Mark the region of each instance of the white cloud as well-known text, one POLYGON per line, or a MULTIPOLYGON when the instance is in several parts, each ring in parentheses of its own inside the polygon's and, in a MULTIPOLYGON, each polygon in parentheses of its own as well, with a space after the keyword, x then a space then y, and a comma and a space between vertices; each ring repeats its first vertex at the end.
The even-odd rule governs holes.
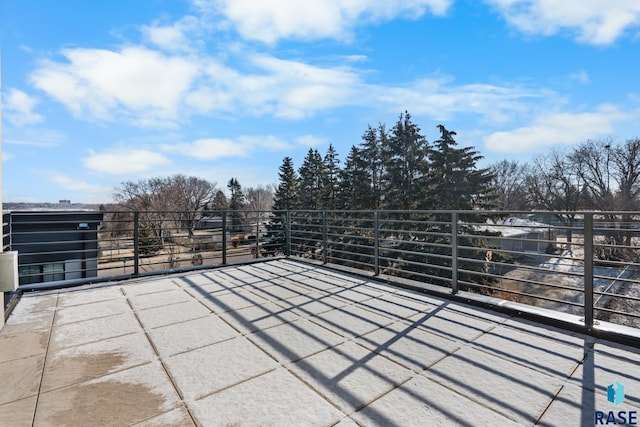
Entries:
MULTIPOLYGON (((531 108, 528 104, 535 100, 542 100, 556 97, 555 93, 542 89, 530 89, 516 86, 512 87, 486 84, 455 85, 449 78, 424 78, 403 87, 387 87, 383 86, 371 87, 366 91, 375 96, 376 104, 387 106, 391 111, 396 112, 407 110, 413 114, 427 115, 436 120, 448 120, 455 114, 464 113, 480 115, 483 119, 493 123, 504 123, 510 120, 514 115, 521 114, 531 108)), ((366 102, 372 102, 366 98, 366 102)))
POLYGON ((197 18, 192 16, 185 16, 171 25, 164 25, 156 24, 148 26, 141 26, 142 35, 151 43, 162 49, 170 51, 182 51, 189 52, 193 50, 195 44, 199 44, 192 35, 199 34, 203 26, 203 22, 197 18))
POLYGON ((485 149, 496 152, 509 153, 524 153, 538 151, 546 147, 554 145, 571 145, 601 136, 610 135, 614 130, 614 123, 630 118, 626 114, 621 112, 617 107, 609 105, 602 105, 595 112, 573 113, 548 113, 535 118, 530 125, 507 131, 493 133, 484 139, 485 149))
POLYGON ((369 23, 386 21, 400 17, 414 19, 418 18, 428 11, 436 15, 445 14, 453 0, 353 0, 349 1, 339 0, 219 0, 204 1, 200 0, 195 2, 199 7, 213 8, 223 15, 237 30, 243 38, 271 44, 281 39, 294 39, 307 40, 327 38, 341 40, 348 40, 356 26, 369 23))
POLYGON ((3 105, 5 116, 13 125, 18 126, 29 125, 38 123, 43 120, 43 116, 34 112, 34 110, 38 103, 37 99, 22 91, 14 88, 10 88, 5 95, 3 105))
POLYGON ((112 150, 100 153, 91 152, 89 156, 83 158, 84 167, 91 171, 113 175, 133 175, 150 172, 157 168, 164 167, 170 163, 168 159, 156 152, 139 149, 132 149, 126 148, 112 150))
POLYGON ((275 136, 269 135, 267 136, 241 136, 235 139, 206 138, 187 143, 173 144, 165 144, 161 147, 164 152, 178 153, 188 157, 192 157, 201 160, 212 160, 221 158, 238 157, 245 157, 258 148, 264 148, 272 151, 285 150, 290 145, 275 136))
POLYGON ((584 70, 580 70, 580 71, 574 73, 569 76, 570 79, 575 80, 583 84, 585 84, 589 83, 589 77, 588 73, 584 70))
POLYGON ((636 29, 640 26, 640 3, 636 0, 565 0, 561 1, 553 0, 484 0, 490 4, 496 7, 509 23, 525 33, 533 34, 552 35, 566 29, 576 33, 577 39, 582 42, 598 45, 604 45, 611 44, 624 35, 625 31, 636 29))
POLYGON ((139 47, 128 47, 118 51, 113 51, 98 49, 66 49, 61 52, 68 62, 64 63, 45 62, 31 74, 30 78, 35 87, 44 91, 50 96, 67 107, 74 115, 80 118, 110 121, 115 119, 118 112, 141 126, 152 125, 156 126, 165 125, 179 118, 179 108, 181 99, 188 90, 197 72, 197 65, 187 58, 178 56, 168 57, 158 52, 139 47))
POLYGON ((61 133, 59 131, 47 129, 27 129, 20 135, 16 137, 5 138, 3 142, 13 145, 31 146, 38 147, 56 147, 63 143, 65 136, 61 133))
POLYGON ((57 186, 66 190, 79 191, 90 190, 93 186, 81 180, 59 172, 53 171, 40 171, 41 174, 46 176, 47 181, 57 186))
POLYGON ((317 147, 322 145, 326 143, 326 139, 315 135, 304 135, 295 139, 296 142, 301 145, 309 147, 317 147))

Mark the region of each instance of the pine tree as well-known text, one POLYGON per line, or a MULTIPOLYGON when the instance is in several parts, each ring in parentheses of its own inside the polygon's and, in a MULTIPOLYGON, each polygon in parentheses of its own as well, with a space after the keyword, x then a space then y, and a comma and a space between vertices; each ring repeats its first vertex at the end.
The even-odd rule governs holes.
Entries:
POLYGON ((428 150, 428 144, 425 138, 420 133, 420 128, 412 122, 410 114, 406 112, 401 114, 389 137, 388 144, 382 148, 384 159, 384 193, 385 199, 383 205, 386 209, 408 210, 417 208, 422 197, 423 181, 427 173, 428 163, 426 158, 428 150))
POLYGON ((236 230, 240 228, 242 224, 242 213, 245 203, 245 198, 240 184, 236 178, 231 178, 227 186, 227 187, 231 193, 229 204, 229 208, 231 212, 232 229, 236 230))
POLYGON ((483 157, 472 147, 456 148, 457 144, 453 137, 457 133, 448 130, 442 125, 438 125, 441 135, 440 139, 434 142, 434 146, 429 150, 430 172, 427 181, 427 196, 425 200, 426 204, 420 207, 441 210, 468 210, 492 207, 493 198, 491 191, 492 176, 489 169, 478 169, 476 163, 483 157))
POLYGON ((382 147, 388 146, 388 135, 384 125, 380 124, 378 129, 373 129, 370 125, 362 137, 363 141, 360 146, 360 156, 363 166, 369 177, 369 188, 362 188, 363 193, 363 197, 367 199, 366 205, 368 209, 379 209, 382 203, 382 199, 384 167, 382 147))
POLYGON ((338 154, 331 143, 323 160, 323 189, 321 201, 321 208, 333 210, 337 208, 337 195, 339 188, 339 171, 340 173, 338 154))
POLYGON ((274 195, 274 200, 272 208, 272 216, 267 226, 268 231, 266 236, 270 241, 263 246, 263 255, 274 255, 278 253, 286 253, 286 211, 297 208, 299 204, 298 200, 299 196, 298 179, 291 157, 285 157, 282 164, 279 168, 279 182, 274 195))
POLYGON ((299 178, 299 209, 319 210, 322 206, 322 197, 324 188, 323 175, 323 161, 317 149, 309 149, 298 172, 299 178))
POLYGON ((340 188, 338 193, 337 204, 339 209, 351 210, 360 209, 370 209, 369 200, 370 183, 369 176, 365 163, 362 157, 362 152, 356 146, 352 146, 348 156, 346 157, 344 166, 340 171, 340 188))
POLYGON ((273 211, 280 211, 298 208, 299 191, 298 184, 298 177, 293 165, 293 160, 289 157, 285 157, 282 164, 279 169, 279 183, 274 196, 273 211))

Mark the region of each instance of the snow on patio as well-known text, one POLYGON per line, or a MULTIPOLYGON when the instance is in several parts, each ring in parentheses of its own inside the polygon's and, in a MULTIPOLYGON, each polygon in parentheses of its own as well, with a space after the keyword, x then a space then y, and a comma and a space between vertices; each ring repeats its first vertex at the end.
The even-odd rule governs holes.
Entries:
POLYGON ((0 333, 0 426, 60 425, 215 426, 241 425, 370 426, 455 425, 583 425, 593 422, 595 410, 640 411, 640 361, 638 350, 436 297, 388 286, 372 280, 290 260, 273 261, 72 289, 24 295, 0 333), (607 386, 617 380, 625 385, 626 401, 617 407, 607 401, 607 386))

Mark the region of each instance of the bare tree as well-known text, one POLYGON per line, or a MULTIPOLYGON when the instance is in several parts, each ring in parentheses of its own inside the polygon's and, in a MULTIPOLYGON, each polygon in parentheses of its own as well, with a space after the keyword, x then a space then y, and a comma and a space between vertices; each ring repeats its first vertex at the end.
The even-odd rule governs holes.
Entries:
POLYGON ((172 219, 192 236, 197 218, 213 197, 216 191, 215 185, 203 179, 181 175, 175 175, 167 178, 151 178, 135 182, 131 181, 124 182, 114 191, 114 199, 126 208, 140 213, 141 228, 147 233, 159 238, 164 246, 165 228, 164 223, 172 219))
POLYGON ((611 141, 606 140, 594 141, 590 140, 582 144, 573 151, 569 156, 569 161, 579 177, 583 186, 582 190, 585 197, 583 201, 586 204, 580 207, 602 210, 610 210, 613 206, 613 194, 611 190, 610 173, 610 167, 611 141))
POLYGON ((567 227, 567 242, 572 242, 572 228, 574 224, 576 215, 575 211, 583 204, 582 184, 580 176, 567 155, 563 152, 554 149, 550 154, 535 158, 533 166, 526 175, 525 182, 530 207, 534 209, 542 209, 557 212, 555 216, 561 223, 567 227))
POLYGON ((193 231, 198 217, 202 216, 204 209, 214 196, 216 191, 216 186, 212 183, 196 177, 180 175, 175 175, 166 179, 163 192, 168 199, 170 208, 175 213, 177 221, 183 229, 187 230, 189 237, 193 237, 193 231))
POLYGON ((528 164, 520 164, 515 161, 503 160, 488 166, 493 178, 491 183, 492 189, 497 198, 496 202, 499 208, 503 210, 521 210, 526 208, 527 201, 525 187, 525 178, 528 173, 528 164))
POLYGON ((244 190, 246 201, 246 209, 253 211, 270 211, 273 205, 274 193, 272 186, 259 186, 255 187, 250 187, 244 190))

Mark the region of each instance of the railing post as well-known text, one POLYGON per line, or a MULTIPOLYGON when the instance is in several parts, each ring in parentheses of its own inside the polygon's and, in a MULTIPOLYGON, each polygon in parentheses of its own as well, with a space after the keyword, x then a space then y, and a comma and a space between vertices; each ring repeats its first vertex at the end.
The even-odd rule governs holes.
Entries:
POLYGON ((256 235, 255 244, 255 257, 256 259, 260 257, 260 213, 261 213, 258 209, 256 216, 256 232, 255 237, 256 235))
POLYGON ((379 212, 374 210, 374 270, 374 276, 379 276, 380 272, 379 253, 380 240, 379 217, 379 212))
POLYGON ((284 229, 286 242, 285 255, 287 257, 289 257, 291 253, 291 214, 290 210, 287 210, 285 216, 285 231, 284 229))
POLYGON ((452 289, 451 293, 455 295, 458 291, 458 211, 453 211, 451 219, 451 242, 452 250, 451 273, 451 283, 452 289))
POLYGON ((222 214, 222 264, 227 264, 227 213, 225 210, 222 214))
POLYGON ((140 227, 139 212, 135 211, 134 214, 134 277, 139 275, 140 249, 140 227))
POLYGON ((584 296, 584 320, 587 331, 591 332, 594 324, 594 292, 593 269, 593 213, 585 213, 584 216, 584 296))
POLYGON ((328 255, 327 257, 328 249, 328 236, 327 215, 327 211, 323 209, 322 213, 323 229, 323 264, 327 264, 328 260, 328 255))

